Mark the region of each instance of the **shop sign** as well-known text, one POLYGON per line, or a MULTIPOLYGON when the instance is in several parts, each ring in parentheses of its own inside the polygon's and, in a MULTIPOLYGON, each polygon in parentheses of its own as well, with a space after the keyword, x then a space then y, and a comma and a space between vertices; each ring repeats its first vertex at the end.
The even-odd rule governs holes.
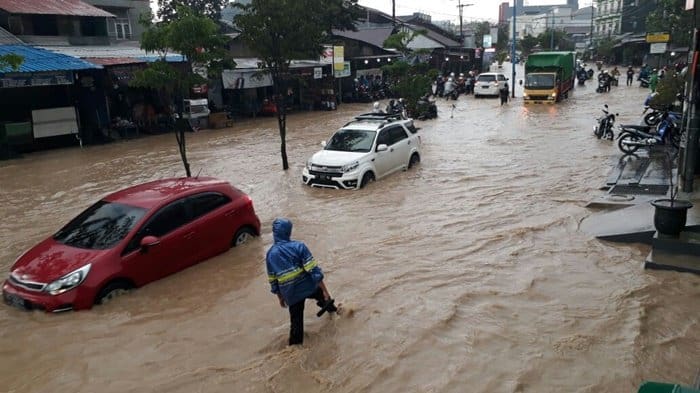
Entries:
POLYGON ((254 71, 244 71, 224 70, 222 73, 222 81, 224 89, 243 89, 273 86, 271 75, 269 73, 254 71))
POLYGON ((339 71, 335 69, 334 74, 335 78, 340 78, 347 77, 351 76, 351 66, 349 61, 347 61, 343 63, 343 69, 339 71))
POLYGON ((333 60, 334 70, 337 71, 342 71, 344 68, 344 47, 342 46, 334 46, 333 49, 333 60))
POLYGON ((314 70, 314 79, 321 79, 323 75, 323 72, 322 67, 315 67, 314 70))
POLYGON ((324 46, 323 50, 319 59, 319 62, 323 64, 332 64, 333 62, 333 48, 335 48, 331 45, 324 45, 324 46))
POLYGON ((653 43, 651 44, 650 45, 650 54, 661 54, 666 52, 667 47, 667 43, 653 43))
POLYGON ((649 43, 665 43, 670 41, 670 34, 666 33, 648 33, 646 36, 646 42, 649 43))
POLYGON ((70 85, 74 83, 73 74, 71 71, 57 71, 53 72, 20 73, 12 73, 0 74, 0 88, 12 88, 38 86, 65 85, 70 85))
POLYGON ((483 47, 488 49, 492 47, 492 37, 490 34, 486 34, 484 35, 483 36, 483 47))

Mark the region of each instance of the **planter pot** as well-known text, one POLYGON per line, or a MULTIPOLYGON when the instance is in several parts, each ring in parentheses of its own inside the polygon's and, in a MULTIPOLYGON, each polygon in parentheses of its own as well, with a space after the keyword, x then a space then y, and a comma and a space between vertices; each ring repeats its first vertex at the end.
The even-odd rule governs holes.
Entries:
POLYGON ((654 222, 656 230, 661 234, 676 237, 678 237, 680 233, 685 227, 687 216, 687 210, 693 206, 688 200, 682 200, 660 199, 650 203, 655 207, 654 222))

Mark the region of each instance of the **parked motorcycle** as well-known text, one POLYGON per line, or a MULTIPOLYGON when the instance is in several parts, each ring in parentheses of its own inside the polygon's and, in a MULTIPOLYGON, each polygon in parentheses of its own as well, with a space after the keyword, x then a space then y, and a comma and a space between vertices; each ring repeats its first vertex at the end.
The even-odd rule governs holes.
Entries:
POLYGON ((642 147, 650 148, 659 145, 671 145, 676 148, 679 148, 681 138, 679 124, 681 118, 671 111, 664 111, 659 122, 656 126, 640 125, 620 125, 621 132, 618 136, 618 146, 621 151, 626 154, 632 154, 642 147))
POLYGON ((607 103, 602 110, 604 115, 597 119, 598 124, 594 128, 594 135, 599 139, 603 138, 613 140, 614 136, 613 128, 616 117, 620 115, 618 114, 609 113, 608 108, 609 110, 607 103))

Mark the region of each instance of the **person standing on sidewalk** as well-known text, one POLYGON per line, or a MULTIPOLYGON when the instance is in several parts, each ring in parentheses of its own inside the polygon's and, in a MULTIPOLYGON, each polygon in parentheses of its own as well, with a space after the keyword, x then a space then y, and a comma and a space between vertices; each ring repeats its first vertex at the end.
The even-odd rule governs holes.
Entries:
POLYGON ((316 300, 319 307, 330 312, 338 312, 324 283, 324 274, 307 247, 303 242, 291 240, 292 222, 284 218, 276 218, 272 227, 274 243, 267 252, 266 259, 266 267, 272 294, 276 294, 281 307, 288 307, 290 316, 290 328, 289 345, 299 345, 303 343, 303 323, 305 300, 308 298, 316 300))
POLYGON ((632 66, 630 65, 627 70, 626 72, 627 78, 627 86, 631 86, 633 84, 634 70, 632 66))

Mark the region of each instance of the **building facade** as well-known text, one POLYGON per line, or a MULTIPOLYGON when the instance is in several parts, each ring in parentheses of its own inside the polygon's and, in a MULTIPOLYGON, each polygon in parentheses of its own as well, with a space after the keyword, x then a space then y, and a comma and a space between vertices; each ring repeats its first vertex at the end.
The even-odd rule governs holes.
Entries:
POLYGON ((139 23, 139 17, 143 14, 151 12, 149 0, 83 0, 87 3, 106 11, 115 16, 115 18, 108 19, 107 28, 108 35, 111 41, 126 41, 131 40, 138 41, 143 32, 143 28, 139 23))

